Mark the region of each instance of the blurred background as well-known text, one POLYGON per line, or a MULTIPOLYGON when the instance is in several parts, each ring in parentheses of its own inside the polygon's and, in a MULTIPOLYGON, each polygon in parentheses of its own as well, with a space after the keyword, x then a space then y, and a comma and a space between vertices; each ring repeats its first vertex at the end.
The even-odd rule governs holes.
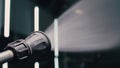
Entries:
POLYGON ((43 31, 46 33, 49 38, 51 42, 52 50, 50 54, 44 57, 41 57, 36 59, 32 59, 32 58, 20 61, 12 61, 8 63, 2 64, 1 63, 0 68, 120 68, 120 47, 119 49, 120 41, 120 10, 120 0, 0 0, 0 51, 4 51, 3 50, 7 44, 15 40, 24 38, 28 35, 33 31, 39 31, 37 30, 43 31), (3 67, 6 66, 7 64, 7 67, 3 67), (37 25, 34 24, 37 23, 37 25))

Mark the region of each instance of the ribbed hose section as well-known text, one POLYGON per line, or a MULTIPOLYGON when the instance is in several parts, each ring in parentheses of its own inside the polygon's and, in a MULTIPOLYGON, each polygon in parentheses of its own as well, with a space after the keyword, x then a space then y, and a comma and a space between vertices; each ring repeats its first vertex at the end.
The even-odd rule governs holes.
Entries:
POLYGON ((11 50, 7 50, 5 51, 0 53, 0 63, 3 63, 7 61, 12 59, 14 56, 13 52, 11 50))

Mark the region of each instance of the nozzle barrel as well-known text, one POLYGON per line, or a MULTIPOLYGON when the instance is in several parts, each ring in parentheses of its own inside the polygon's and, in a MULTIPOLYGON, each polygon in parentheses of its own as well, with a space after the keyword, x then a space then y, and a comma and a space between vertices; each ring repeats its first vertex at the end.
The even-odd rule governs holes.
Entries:
POLYGON ((39 31, 36 31, 34 32, 28 36, 28 37, 24 39, 20 39, 8 44, 6 48, 5 47, 5 51, 1 52, 0 55, 0 63, 2 63, 10 60, 14 58, 20 60, 27 58, 31 56, 32 57, 37 58, 42 56, 42 57, 48 54, 49 54, 49 53, 51 49, 51 47, 50 42, 48 38, 43 32, 39 31))

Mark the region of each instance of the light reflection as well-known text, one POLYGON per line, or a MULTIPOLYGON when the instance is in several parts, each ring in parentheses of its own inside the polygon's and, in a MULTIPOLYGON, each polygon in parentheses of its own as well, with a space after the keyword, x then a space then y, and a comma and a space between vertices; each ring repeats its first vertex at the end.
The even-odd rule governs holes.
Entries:
POLYGON ((4 35, 5 37, 9 37, 10 29, 10 2, 12 1, 8 0, 5 0, 5 10, 4 23, 4 35))
POLYGON ((54 49, 55 47, 54 51, 55 59, 54 57, 54 62, 55 68, 59 68, 59 57, 58 59, 59 54, 58 41, 58 19, 55 19, 54 22, 54 42, 55 46, 54 49))
POLYGON ((34 64, 34 68, 39 68, 39 62, 35 62, 34 64))
POLYGON ((2 68, 8 68, 8 63, 4 63, 2 66, 2 68))
POLYGON ((35 6, 34 11, 34 31, 39 31, 39 7, 37 6, 35 6))

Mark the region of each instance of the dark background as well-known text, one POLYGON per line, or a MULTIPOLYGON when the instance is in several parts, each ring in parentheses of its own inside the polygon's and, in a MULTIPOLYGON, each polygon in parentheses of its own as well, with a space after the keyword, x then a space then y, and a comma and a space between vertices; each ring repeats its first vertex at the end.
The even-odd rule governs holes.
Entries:
MULTIPOLYGON (((40 7, 40 24, 39 26, 41 31, 45 31, 48 26, 53 22, 54 18, 56 18, 58 17, 78 1, 79 0, 11 0, 11 11, 10 32, 10 36, 9 38, 5 38, 3 35, 4 31, 2 30, 4 30, 3 26, 4 22, 4 0, 0 0, 0 51, 9 43, 20 38, 24 38, 35 29, 33 29, 34 15, 34 8, 36 5, 40 7)), ((100 53, 96 52, 90 53, 76 53, 60 52, 59 60, 60 62, 60 68, 120 68, 120 61, 119 56, 120 58, 120 54, 119 50, 114 50, 116 51, 112 51, 105 53, 100 53)), ((46 57, 39 59, 28 59, 21 61, 16 62, 14 61, 9 63, 9 68, 34 68, 34 62, 40 62, 40 68, 54 68, 54 56, 52 51, 51 54, 46 57)), ((119 0, 118 1, 119 3, 119 0)))

